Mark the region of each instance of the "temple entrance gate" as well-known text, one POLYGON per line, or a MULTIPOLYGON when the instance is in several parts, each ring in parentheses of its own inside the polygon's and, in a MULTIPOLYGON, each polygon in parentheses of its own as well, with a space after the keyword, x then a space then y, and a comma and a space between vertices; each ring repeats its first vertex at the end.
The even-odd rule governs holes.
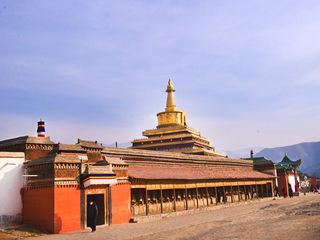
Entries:
MULTIPOLYGON (((88 207, 90 202, 92 201, 97 204, 98 209, 97 224, 98 225, 104 225, 105 223, 105 203, 104 194, 88 194, 87 196, 87 200, 86 213, 88 212, 88 207)), ((87 218, 86 221, 88 224, 88 215, 86 214, 87 218)))

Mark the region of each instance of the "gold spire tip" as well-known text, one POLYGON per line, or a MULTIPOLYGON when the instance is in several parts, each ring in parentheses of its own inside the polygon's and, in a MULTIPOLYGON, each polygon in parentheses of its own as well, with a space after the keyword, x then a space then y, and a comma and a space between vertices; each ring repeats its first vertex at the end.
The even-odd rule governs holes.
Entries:
POLYGON ((167 93, 169 91, 175 91, 173 83, 171 80, 172 79, 169 79, 167 87, 167 91, 166 89, 167 93))

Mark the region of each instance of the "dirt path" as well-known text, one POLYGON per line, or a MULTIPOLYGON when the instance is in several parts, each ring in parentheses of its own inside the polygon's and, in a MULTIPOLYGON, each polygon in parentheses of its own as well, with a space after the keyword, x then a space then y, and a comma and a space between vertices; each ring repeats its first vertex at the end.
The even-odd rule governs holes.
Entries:
POLYGON ((68 234, 50 235, 34 238, 38 240, 43 239, 118 239, 148 240, 151 239, 279 239, 283 240, 290 239, 320 239, 320 194, 308 194, 310 195, 291 198, 253 202, 243 205, 233 206, 226 208, 192 214, 166 218, 152 222, 146 223, 115 225, 98 228, 96 233, 92 233, 86 231, 68 234))

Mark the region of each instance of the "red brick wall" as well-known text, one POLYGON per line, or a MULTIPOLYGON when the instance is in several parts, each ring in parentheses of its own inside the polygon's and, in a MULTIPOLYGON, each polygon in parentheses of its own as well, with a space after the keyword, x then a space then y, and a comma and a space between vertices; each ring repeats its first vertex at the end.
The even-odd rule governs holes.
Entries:
POLYGON ((54 233, 59 233, 72 231, 76 231, 81 229, 80 203, 80 189, 76 187, 66 187, 61 186, 55 187, 54 202, 54 233))
POLYGON ((54 189, 49 187, 45 188, 40 188, 28 189, 26 188, 22 189, 23 201, 23 222, 27 225, 46 232, 53 232, 54 222, 53 224, 54 208, 54 189))
POLYGON ((128 223, 131 217, 131 211, 130 207, 131 199, 131 185, 130 183, 126 183, 124 184, 118 184, 111 187, 111 191, 112 191, 111 195, 112 201, 112 224, 128 223))

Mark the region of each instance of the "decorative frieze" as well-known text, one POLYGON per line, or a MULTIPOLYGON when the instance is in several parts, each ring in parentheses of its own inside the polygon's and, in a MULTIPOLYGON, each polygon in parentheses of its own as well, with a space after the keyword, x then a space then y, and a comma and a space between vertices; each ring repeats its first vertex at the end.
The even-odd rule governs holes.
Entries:
POLYGON ((53 145, 37 144, 26 144, 26 150, 36 150, 51 151, 53 150, 53 145))

